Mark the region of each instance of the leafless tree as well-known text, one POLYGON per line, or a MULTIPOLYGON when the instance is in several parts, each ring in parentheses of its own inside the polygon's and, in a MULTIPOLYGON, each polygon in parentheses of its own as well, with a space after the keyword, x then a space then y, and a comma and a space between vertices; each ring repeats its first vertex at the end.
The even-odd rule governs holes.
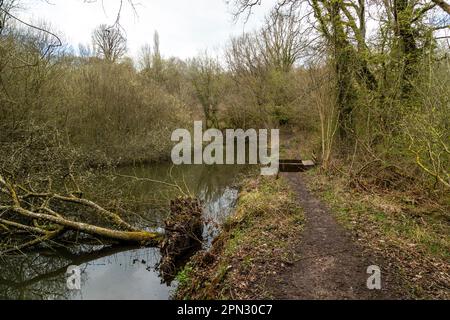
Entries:
POLYGON ((287 72, 291 70, 295 63, 299 60, 307 46, 307 44, 303 36, 302 24, 301 23, 295 14, 289 15, 279 15, 275 10, 266 18, 266 25, 260 33, 259 38, 259 45, 261 48, 266 61, 278 70, 287 72))
POLYGON ((217 114, 220 101, 223 92, 222 91, 223 84, 222 79, 222 69, 219 63, 216 59, 209 57, 206 53, 191 61, 191 78, 195 91, 196 96, 202 106, 208 128, 218 128, 218 123, 217 114))
POLYGON ((15 8, 17 4, 15 0, 0 0, 0 34, 2 34, 6 24, 7 20, 11 18, 9 14, 10 11, 15 8))
POLYGON ((150 70, 152 67, 153 58, 152 55, 152 49, 150 45, 148 44, 144 44, 140 49, 138 61, 139 67, 142 70, 150 70))
POLYGON ((228 50, 227 55, 229 66, 232 71, 245 71, 253 74, 257 74, 264 70, 272 68, 279 71, 285 72, 289 72, 297 61, 301 58, 309 44, 303 34, 307 31, 296 14, 288 15, 279 15, 276 11, 272 11, 270 15, 266 18, 265 26, 258 32, 244 34, 243 36, 231 40, 231 44, 228 50))
POLYGON ((94 48, 95 51, 98 56, 106 60, 114 63, 124 56, 127 50, 126 39, 120 29, 116 27, 109 27, 103 24, 98 27, 94 31, 92 36, 94 48))

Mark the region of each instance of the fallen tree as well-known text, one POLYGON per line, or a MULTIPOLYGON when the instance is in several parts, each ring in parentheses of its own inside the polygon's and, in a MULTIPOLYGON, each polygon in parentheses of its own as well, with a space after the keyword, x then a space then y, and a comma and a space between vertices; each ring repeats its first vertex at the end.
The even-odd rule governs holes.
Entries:
MULTIPOLYGON (((151 246, 157 246, 163 240, 163 234, 137 229, 122 219, 120 215, 104 208, 89 200, 81 198, 78 194, 60 195, 49 191, 41 193, 30 190, 0 175, 0 231, 3 235, 8 234, 20 235, 21 240, 13 243, 3 243, 0 253, 16 250, 20 250, 55 238, 70 230, 97 237, 121 242, 134 243, 151 246), (65 214, 56 208, 63 208, 68 205, 80 208, 90 213, 95 212, 100 221, 101 225, 77 221, 75 217, 65 214)), ((86 217, 91 216, 86 212, 86 217)))

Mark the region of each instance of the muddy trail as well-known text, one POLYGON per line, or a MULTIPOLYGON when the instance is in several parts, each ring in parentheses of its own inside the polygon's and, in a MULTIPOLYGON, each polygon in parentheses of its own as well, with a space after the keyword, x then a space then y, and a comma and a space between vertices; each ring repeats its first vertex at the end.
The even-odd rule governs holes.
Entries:
POLYGON ((299 202, 303 208, 306 220, 305 228, 301 240, 295 249, 298 258, 281 277, 276 280, 272 288, 274 298, 288 300, 344 299, 351 300, 382 299, 401 299, 395 276, 381 258, 366 251, 351 236, 335 219, 329 209, 308 191, 306 184, 307 177, 302 174, 282 174, 289 181, 298 197, 299 202), (368 290, 367 285, 367 279, 371 276, 367 272, 368 267, 373 265, 380 266, 382 290, 368 290))

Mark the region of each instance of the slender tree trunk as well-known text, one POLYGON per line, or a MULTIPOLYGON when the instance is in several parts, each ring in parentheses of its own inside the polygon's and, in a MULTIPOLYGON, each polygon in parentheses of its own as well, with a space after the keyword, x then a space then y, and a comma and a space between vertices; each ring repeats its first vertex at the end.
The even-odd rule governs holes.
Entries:
POLYGON ((399 54, 399 58, 403 67, 402 82, 402 97, 408 98, 412 88, 411 81, 416 75, 417 71, 418 54, 419 55, 413 28, 411 25, 411 10, 409 7, 409 0, 394 0, 394 17, 396 25, 396 34, 399 39, 398 48, 399 54))
POLYGON ((340 8, 341 4, 337 1, 331 4, 331 22, 333 34, 334 62, 336 81, 336 101, 339 112, 339 134, 341 141, 344 145, 351 146, 354 129, 353 112, 353 99, 354 95, 352 83, 352 78, 353 74, 352 69, 352 53, 353 49, 347 40, 340 14, 340 8))

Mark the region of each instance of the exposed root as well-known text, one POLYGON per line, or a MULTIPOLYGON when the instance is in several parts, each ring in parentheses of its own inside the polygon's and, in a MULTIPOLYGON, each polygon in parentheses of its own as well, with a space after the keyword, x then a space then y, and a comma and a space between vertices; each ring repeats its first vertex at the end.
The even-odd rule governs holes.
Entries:
POLYGON ((161 245, 161 251, 162 257, 159 268, 162 278, 167 282, 171 282, 175 277, 178 270, 178 266, 184 262, 194 253, 201 248, 203 240, 202 237, 203 231, 202 208, 199 200, 191 198, 179 198, 171 202, 171 214, 165 222, 165 229, 166 231, 165 238, 161 245))

